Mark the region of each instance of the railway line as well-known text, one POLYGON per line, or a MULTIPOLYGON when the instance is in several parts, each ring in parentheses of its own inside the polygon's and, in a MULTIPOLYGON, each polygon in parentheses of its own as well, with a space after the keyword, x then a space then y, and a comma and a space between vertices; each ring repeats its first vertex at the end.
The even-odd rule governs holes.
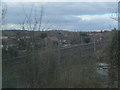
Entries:
MULTIPOLYGON (((76 54, 82 55, 86 55, 92 53, 94 53, 94 43, 89 43, 87 44, 79 45, 75 45, 70 47, 62 48, 60 48, 60 57, 65 57, 63 56, 67 55, 65 56, 74 54, 78 55, 76 54)), ((13 58, 4 60, 2 62, 3 66, 5 64, 11 64, 11 66, 16 65, 14 64, 19 64, 24 62, 25 63, 26 62, 27 63, 30 61, 26 58, 33 56, 31 55, 39 55, 49 53, 49 51, 42 51, 44 52, 41 52, 37 53, 39 52, 28 54, 26 55, 13 58)), ((95 47, 96 49, 96 51, 100 49, 104 46, 104 43, 105 41, 101 42, 97 42, 95 47)), ((56 55, 58 55, 57 52, 58 54, 58 49, 54 49, 51 51, 56 53, 56 55)))

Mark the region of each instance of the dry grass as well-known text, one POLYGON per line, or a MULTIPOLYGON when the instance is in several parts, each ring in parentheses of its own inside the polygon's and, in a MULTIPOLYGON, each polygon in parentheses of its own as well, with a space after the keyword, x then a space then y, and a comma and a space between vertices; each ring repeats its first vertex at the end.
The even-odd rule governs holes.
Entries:
POLYGON ((61 59, 60 58, 61 62, 59 66, 57 60, 58 59, 57 56, 58 54, 51 49, 48 49, 48 52, 44 54, 34 54, 31 56, 24 58, 26 62, 23 63, 18 66, 17 69, 16 73, 14 75, 10 73, 8 73, 7 78, 13 77, 12 78, 12 79, 7 80, 4 83, 4 87, 7 87, 6 85, 7 85, 6 83, 7 81, 9 85, 8 87, 14 87, 21 88, 21 87, 26 88, 97 88, 104 87, 104 81, 105 83, 104 77, 101 76, 96 73, 96 62, 97 62, 96 58, 92 55, 84 55, 86 56, 74 55, 68 54, 67 56, 63 55, 61 59), (15 85, 10 85, 10 80, 14 79, 13 78, 18 80, 13 82, 15 83, 15 85), (17 77, 17 78, 14 77, 18 76, 17 77))

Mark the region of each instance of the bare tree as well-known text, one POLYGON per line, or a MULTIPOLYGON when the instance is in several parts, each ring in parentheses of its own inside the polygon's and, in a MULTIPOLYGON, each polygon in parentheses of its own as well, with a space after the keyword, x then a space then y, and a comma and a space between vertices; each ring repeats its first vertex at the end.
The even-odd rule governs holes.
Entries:
POLYGON ((114 13, 111 15, 111 18, 116 21, 118 22, 118 30, 115 29, 112 33, 112 40, 110 42, 109 55, 110 53, 110 65, 111 63, 109 71, 110 75, 110 78, 111 82, 110 80, 111 83, 109 84, 113 85, 115 80, 114 79, 116 75, 115 72, 117 69, 118 76, 117 80, 118 78, 118 88, 120 88, 120 77, 119 79, 120 73, 120 64, 119 60, 120 56, 119 58, 120 54, 120 51, 119 53, 120 47, 119 49, 120 39, 120 30, 119 32, 120 28, 120 0, 118 3, 118 10, 114 13))
MULTIPOLYGON (((44 12, 45 8, 44 10, 44 6, 42 3, 41 6, 37 7, 33 4, 30 9, 31 10, 27 11, 26 12, 25 7, 26 6, 22 5, 22 8, 24 16, 22 23, 21 21, 20 24, 23 31, 24 33, 23 37, 24 35, 24 44, 25 42, 27 47, 25 47, 29 52, 29 48, 31 53, 32 53, 31 57, 27 57, 27 58, 31 64, 28 68, 28 66, 26 66, 27 69, 25 75, 26 73, 25 77, 29 72, 32 76, 32 78, 30 82, 26 84, 28 85, 25 86, 32 87, 36 87, 36 85, 40 84, 37 82, 41 82, 39 81, 43 79, 39 76, 41 76, 41 73, 47 72, 48 73, 51 71, 47 71, 46 72, 46 69, 50 70, 48 69, 54 66, 51 65, 53 62, 54 64, 54 60, 52 63, 52 59, 51 62, 51 64, 50 64, 48 62, 48 65, 44 64, 41 66, 40 65, 43 63, 40 63, 38 62, 46 62, 43 58, 42 60, 43 56, 42 58, 40 53, 39 55, 40 51, 40 48, 39 51, 37 47, 37 51, 38 51, 37 54, 35 49, 36 47, 35 45, 38 43, 41 43, 47 35, 42 32, 39 31, 43 30, 47 30, 53 26, 54 25, 52 25, 48 23, 47 22, 48 26, 48 28, 45 24, 43 28, 43 20, 44 12), (26 33, 24 31, 26 31, 26 30, 30 31, 29 34, 30 38, 29 40, 25 38, 26 37, 26 33), (45 70, 45 71, 42 72, 40 71, 41 69, 44 70, 45 70), (46 66, 44 69, 43 65, 45 65, 46 66), (37 65, 39 64, 37 63, 41 64, 39 65, 37 65), (38 40, 40 41, 35 41, 38 40), (30 47, 33 46, 32 48, 30 47), (39 68, 41 67, 42 67, 43 68, 39 68), (28 71, 30 70, 31 72, 28 71), (30 69, 31 67, 31 71, 30 69)), ((50 54, 54 52, 51 52, 51 51, 47 49, 48 54, 50 54)), ((48 61, 50 57, 51 56, 49 55, 48 55, 49 57, 47 60, 48 61)), ((46 78, 45 81, 47 78, 46 76, 46 78)))
POLYGON ((3 25, 5 21, 5 17, 7 12, 7 5, 3 3, 1 3, 1 9, 2 7, 1 12, 1 25, 3 25))

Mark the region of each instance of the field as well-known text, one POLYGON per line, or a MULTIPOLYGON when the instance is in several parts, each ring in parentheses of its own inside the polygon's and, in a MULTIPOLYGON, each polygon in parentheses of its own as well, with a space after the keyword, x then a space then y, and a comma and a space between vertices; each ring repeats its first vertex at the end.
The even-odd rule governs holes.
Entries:
POLYGON ((14 88, 12 87, 21 88, 65 88, 104 88, 109 87, 109 79, 107 75, 102 75, 98 73, 97 72, 97 68, 99 68, 100 67, 96 64, 102 62, 107 62, 107 59, 105 53, 103 53, 104 49, 104 47, 101 47, 100 49, 100 44, 98 44, 97 50, 98 51, 94 52, 94 48, 89 46, 94 46, 92 45, 82 46, 70 48, 64 50, 61 49, 59 53, 53 49, 47 49, 47 52, 44 53, 34 52, 30 55, 24 57, 16 58, 15 60, 7 62, 3 62, 3 87, 6 88, 10 88, 8 87, 14 88), (102 61, 97 58, 101 56, 103 57, 102 61), (102 56, 101 54, 102 52, 102 56))

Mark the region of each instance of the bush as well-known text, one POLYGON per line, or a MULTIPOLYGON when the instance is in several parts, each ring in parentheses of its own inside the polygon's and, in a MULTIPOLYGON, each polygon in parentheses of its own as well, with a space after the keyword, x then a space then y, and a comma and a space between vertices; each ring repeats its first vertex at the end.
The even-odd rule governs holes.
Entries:
POLYGON ((119 71, 120 67, 120 61, 119 63, 120 54, 120 46, 119 48, 120 42, 120 32, 116 30, 113 30, 111 33, 112 38, 110 42, 109 50, 109 54, 110 58, 109 56, 110 60, 110 66, 109 73, 111 81, 110 79, 111 85, 115 84, 114 83, 114 81, 118 80, 118 78, 120 71, 119 73, 120 69, 119 71))

